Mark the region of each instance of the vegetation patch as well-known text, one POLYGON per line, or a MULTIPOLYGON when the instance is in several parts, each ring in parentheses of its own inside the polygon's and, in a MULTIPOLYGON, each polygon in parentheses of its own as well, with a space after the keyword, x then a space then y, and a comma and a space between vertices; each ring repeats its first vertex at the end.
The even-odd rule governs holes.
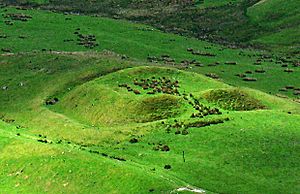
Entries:
POLYGON ((165 119, 179 115, 180 111, 179 109, 181 104, 180 102, 180 98, 174 96, 168 95, 161 95, 159 96, 149 97, 142 100, 140 104, 137 108, 138 112, 140 115, 144 115, 144 117, 141 121, 153 121, 158 120, 165 119))
POLYGON ((28 15, 21 13, 9 13, 7 14, 3 17, 8 19, 15 20, 26 22, 31 19, 33 18, 29 15, 28 15))
POLYGON ((223 108, 228 110, 243 111, 254 110, 267 108, 258 100, 253 98, 239 89, 218 89, 216 90, 212 90, 204 94, 204 97, 210 102, 216 103, 219 106, 223 108))
MULTIPOLYGON (((153 78, 143 79, 134 79, 133 83, 134 85, 139 87, 146 91, 148 90, 152 90, 153 91, 148 91, 147 94, 152 94, 161 93, 175 95, 179 95, 179 92, 177 88, 179 88, 179 81, 177 80, 173 82, 171 79, 165 77, 161 77, 155 78, 155 76, 151 77, 153 78)), ((132 92, 136 94, 140 94, 142 93, 138 90, 135 90, 130 86, 127 84, 119 84, 119 87, 122 87, 127 88, 128 92, 132 92)))

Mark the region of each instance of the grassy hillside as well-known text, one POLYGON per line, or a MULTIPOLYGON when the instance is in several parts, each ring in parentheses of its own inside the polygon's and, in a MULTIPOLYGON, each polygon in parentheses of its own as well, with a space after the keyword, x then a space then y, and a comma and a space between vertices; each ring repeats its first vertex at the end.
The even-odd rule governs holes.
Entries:
MULTIPOLYGON (((197 99, 203 107, 218 108, 218 103, 208 102, 204 94, 218 88, 230 89, 231 87, 220 82, 195 74, 168 68, 146 67, 138 67, 141 63, 122 60, 120 56, 109 53, 88 53, 84 55, 80 52, 69 54, 23 54, 8 56, 1 56, 3 77, 10 83, 8 90, 0 90, 2 120, 7 123, 1 122, 1 173, 2 179, 1 190, 7 192, 17 191, 24 192, 94 192, 100 188, 104 192, 130 193, 167 192, 186 186, 200 188, 216 193, 251 192, 255 193, 264 192, 271 193, 284 188, 284 192, 292 193, 297 191, 296 183, 299 172, 297 168, 299 147, 296 143, 299 139, 299 129, 297 123, 299 118, 300 106, 292 101, 278 98, 253 90, 241 89, 242 93, 247 93, 250 98, 257 99, 266 107, 261 110, 243 111, 243 112, 219 108, 222 114, 211 115, 192 118, 192 114, 197 112, 190 103, 197 103, 192 99, 197 99), (135 115, 146 118, 124 122, 115 122, 116 115, 129 115, 129 111, 137 112, 144 109, 147 103, 142 103, 143 109, 133 106, 130 102, 149 102, 149 99, 159 99, 165 96, 169 99, 178 99, 181 105, 175 109, 177 113, 161 118, 150 119, 147 114, 135 115), (133 84, 134 79, 152 79, 153 75, 157 79, 165 77, 179 83, 179 95, 169 94, 147 94, 150 89, 144 91, 141 86, 133 84), (103 114, 114 122, 94 121, 90 119, 103 114), (141 91, 140 95, 119 86, 119 84, 128 84, 135 90, 141 91), (49 100, 55 97, 60 100, 53 105, 44 105, 49 100), (17 69, 20 73, 15 76, 11 76, 17 69), (182 151, 185 151, 185 163, 182 157, 182 151), (170 170, 164 169, 166 165, 170 165, 170 170), (119 71, 117 70, 128 67, 135 67, 119 71), (113 97, 121 100, 108 100, 113 97), (52 62, 50 67, 45 61, 52 62), (204 126, 210 123, 216 123, 209 126, 204 126), (35 173, 38 168, 40 173, 35 173), (25 83, 21 87, 20 82, 25 83)), ((158 106, 153 110, 164 115, 166 110, 158 106)), ((174 104, 167 105, 170 111, 174 104)))
POLYGON ((265 1, 253 0, 249 1, 243 0, 228 1, 230 0, 214 1, 209 0, 185 1, 174 1, 170 0, 164 1, 152 0, 134 1, 136 0, 98 1, 87 1, 77 0, 73 1, 67 0, 52 0, 41 5, 32 3, 34 1, 20 0, 14 1, 6 0, 3 2, 27 6, 40 6, 45 9, 56 10, 66 12, 71 12, 87 14, 96 14, 116 18, 122 18, 145 23, 150 24, 165 31, 192 36, 203 39, 224 44, 233 44, 243 46, 248 45, 254 45, 262 48, 279 52, 290 52, 299 53, 299 18, 297 2, 293 0, 285 1, 279 0, 273 1, 269 0, 265 1))
POLYGON ((300 16, 299 12, 298 3, 299 2, 291 0, 287 1, 277 0, 274 1, 268 0, 264 1, 261 1, 249 8, 248 7, 247 13, 251 20, 255 23, 266 29, 267 33, 261 37, 257 36, 253 41, 256 42, 270 45, 278 49, 282 49, 284 47, 290 47, 290 49, 294 49, 299 48, 300 25, 299 20, 300 16))
MULTIPOLYGON (((57 13, 43 10, 2 7, 0 18, 0 193, 122 193, 272 193, 295 193, 299 190, 300 142, 299 59, 297 55, 275 53, 251 49, 230 49, 220 45, 163 32, 150 26, 125 21, 100 17, 57 13)), ((118 6, 105 10, 111 1, 93 1, 85 2, 84 12, 98 13, 100 4, 108 16, 120 16, 151 23, 153 15, 146 15, 144 19, 139 18, 141 14, 148 14, 147 10, 156 11, 166 7, 170 18, 178 6, 165 1, 120 1, 118 6), (137 15, 126 16, 129 12, 137 15)), ((247 7, 254 6, 248 9, 249 14, 243 22, 262 23, 269 18, 252 1, 245 7, 244 1, 197 1, 195 6, 190 4, 180 5, 185 10, 173 18, 174 26, 184 21, 177 18, 196 10, 202 13, 219 14, 216 18, 221 24, 222 10, 230 13, 228 17, 239 19, 236 15, 247 7)), ((59 1, 50 0, 45 7, 71 11, 81 11, 83 1, 71 1, 61 1, 61 6, 55 7, 59 1)), ((284 24, 285 16, 268 27, 276 28, 284 24)), ((31 1, 31 6, 45 6, 45 1, 31 1)), ((246 33, 241 28, 240 35, 249 41, 247 34, 251 29, 246 33)), ((275 41, 275 36, 271 34, 263 40, 275 41)), ((277 32, 280 39, 287 28, 277 32)), ((268 8, 270 2, 266 1, 260 4, 268 8)), ((193 25, 186 21, 186 30, 193 25)), ((292 46, 297 47, 297 43, 291 41, 292 46)), ((168 24, 169 18, 162 18, 168 24)))
POLYGON ((31 193, 88 193, 113 191, 115 193, 146 193, 150 189, 155 188, 157 192, 166 192, 176 187, 178 183, 171 183, 162 176, 154 176, 149 172, 145 172, 144 166, 130 165, 125 165, 115 160, 109 159, 81 151, 77 147, 68 145, 48 145, 38 142, 38 137, 31 135, 26 135, 22 132, 20 137, 13 134, 17 129, 1 122, 0 127, 1 134, 0 139, 1 163, 0 161, 1 177, 1 192, 10 193, 20 192, 31 193))
POLYGON ((280 93, 292 97, 298 97, 294 93, 294 89, 284 90, 281 89, 287 86, 293 86, 296 90, 298 87, 299 67, 294 65, 300 60, 297 57, 283 56, 253 50, 229 49, 215 44, 175 35, 164 33, 148 26, 135 24, 119 20, 118 21, 110 19, 84 16, 64 15, 46 11, 28 10, 16 10, 12 8, 8 8, 6 12, 3 7, 4 15, 0 17, 3 38, 0 44, 1 53, 16 52, 45 51, 79 51, 98 50, 96 51, 108 50, 122 54, 124 58, 129 57, 137 60, 148 61, 163 63, 183 69, 209 75, 216 74, 219 78, 232 85, 251 87, 275 94, 280 93), (26 22, 11 20, 3 17, 11 13, 21 13, 33 17, 26 22), (79 35, 83 36, 94 35, 96 40, 92 43, 98 46, 89 48, 88 41, 80 39, 79 35), (242 81, 246 77, 254 78, 258 81, 242 81), (4 25, 3 21, 11 21, 14 25, 4 25), (193 51, 187 51, 188 48, 193 49, 193 51), (168 57, 160 57, 164 55, 168 57))

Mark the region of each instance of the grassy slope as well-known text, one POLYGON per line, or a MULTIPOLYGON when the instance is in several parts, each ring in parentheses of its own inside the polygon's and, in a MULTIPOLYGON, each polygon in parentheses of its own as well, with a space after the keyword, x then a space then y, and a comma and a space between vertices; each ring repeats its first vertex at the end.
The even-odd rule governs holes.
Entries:
MULTIPOLYGON (((230 0, 214 1, 209 0, 201 1, 195 1, 195 5, 184 6, 172 3, 172 0, 164 1, 153 0, 135 1, 131 0, 103 1, 85 1, 84 6, 81 0, 72 1, 68 0, 54 0, 41 6, 46 9, 52 9, 62 11, 72 11, 93 14, 98 14, 113 17, 125 18, 131 20, 147 23, 168 31, 185 34, 214 41, 240 44, 242 45, 253 44, 261 46, 266 49, 274 50, 277 52, 299 52, 299 18, 297 2, 292 0, 286 1, 280 0, 270 1, 272 0, 264 1, 254 0, 248 1, 244 0, 228 1, 230 0)), ((17 4, 25 4, 33 1, 21 0, 17 0, 17 4)), ((4 1, 9 2, 10 0, 4 1)))
MULTIPOLYGON (((224 49, 220 46, 201 41, 195 41, 195 39, 181 37, 160 32, 147 26, 129 23, 124 21, 119 21, 103 18, 96 18, 84 16, 65 16, 61 14, 55 14, 50 12, 42 11, 29 10, 27 11, 16 11, 31 14, 34 18, 26 23, 22 22, 17 22, 12 26, 7 26, 2 23, 3 29, 1 33, 5 34, 9 37, 0 42, 0 48, 9 48, 14 52, 50 49, 60 51, 84 51, 89 50, 72 42, 62 42, 66 39, 78 39, 74 33, 76 28, 81 28, 81 33, 86 34, 95 34, 99 45, 94 49, 100 51, 104 49, 110 50, 119 53, 141 60, 146 60, 147 56, 159 56, 163 54, 169 54, 178 63, 182 60, 190 59, 189 60, 195 59, 206 65, 202 68, 194 67, 190 70, 200 73, 216 73, 226 82, 233 85, 250 87, 277 94, 279 89, 287 85, 293 85, 298 88, 297 79, 299 75, 299 69, 295 68, 293 73, 283 73, 284 68, 278 64, 274 64, 279 56, 273 56, 273 62, 263 62, 261 67, 252 64, 260 57, 256 56, 263 53, 258 51, 231 49, 224 49), (263 74, 256 73, 247 76, 259 78, 257 82, 244 82, 234 74, 243 73, 249 70, 253 72, 257 69, 265 69, 267 73, 263 74), (195 56, 185 50, 189 47, 191 47, 197 50, 213 53, 217 55, 216 57, 195 56), (227 61, 236 61, 239 65, 223 65, 227 61), (216 66, 207 66, 216 62, 222 63, 216 66), (20 35, 28 37, 24 39, 19 38, 20 35), (73 18, 66 22, 65 18, 73 18), (208 46, 210 49, 203 49, 208 46), (86 20, 90 21, 87 24, 86 20)), ((282 94, 293 96, 291 92, 282 92, 282 94)), ((7 13, 12 12, 17 12, 13 9, 9 9, 7 13)), ((5 20, 0 16, 0 21, 5 20)), ((292 61, 297 59, 292 57, 292 61)))
POLYGON ((10 193, 20 192, 31 193, 92 193, 99 192, 104 193, 108 192, 119 193, 146 193, 150 188, 155 188, 157 192, 165 192, 172 189, 176 185, 176 181, 172 183, 166 180, 165 176, 154 176, 142 166, 125 164, 109 159, 88 153, 78 151, 78 148, 70 146, 56 146, 46 145, 36 142, 36 138, 28 135, 17 137, 14 135, 7 135, 15 132, 15 128, 1 122, 0 127, 1 134, 0 136, 1 160, 0 164, 1 174, 1 192, 10 193))
MULTIPOLYGON (((38 137, 37 134, 49 134, 48 138, 59 139, 68 139, 69 141, 80 142, 90 138, 96 135, 99 131, 90 127, 86 130, 82 130, 83 124, 76 124, 76 121, 70 122, 69 126, 65 125, 68 118, 50 112, 41 106, 45 98, 57 90, 61 91, 66 89, 66 87, 76 85, 103 74, 114 71, 116 61, 114 56, 103 56, 94 54, 88 55, 84 55, 80 54, 74 56, 64 55, 22 55, 15 57, 8 57, 8 60, 14 64, 14 59, 19 62, 23 60, 27 62, 31 60, 35 67, 35 71, 30 67, 24 67, 31 69, 10 80, 11 86, 7 93, 1 90, 1 98, 4 102, 1 106, 1 115, 5 117, 2 119, 6 121, 10 118, 18 119, 11 126, 2 122, 0 123, 1 133, 1 191, 10 193, 15 192, 38 193, 51 191, 52 193, 61 192, 73 193, 83 192, 100 192, 113 191, 119 193, 131 193, 146 192, 153 187, 157 188, 157 192, 164 192, 173 188, 181 181, 170 183, 164 177, 154 176, 148 175, 145 171, 144 167, 119 164, 120 162, 83 152, 79 152, 77 146, 58 146, 44 145, 37 142, 38 137), (52 67, 44 63, 45 60, 52 60, 56 60, 52 67), (19 80, 24 80, 24 87, 18 86, 19 80), (65 68, 69 69, 69 74, 65 73, 65 68), (142 182, 148 179, 147 186, 142 182), (21 137, 16 136, 17 133, 22 133, 21 137), (51 129, 44 132, 48 127, 51 129), (12 156, 11 152, 15 152, 12 156), (129 184, 127 180, 131 180, 129 184)), ((134 65, 126 63, 122 65, 123 61, 118 61, 118 68, 134 65)), ((9 68, 13 73, 17 70, 9 68)), ((88 139, 85 143, 89 143, 88 139)))
POLYGON ((299 16, 300 18, 298 7, 298 2, 291 0, 287 1, 277 0, 269 0, 265 1, 262 1, 254 5, 248 9, 247 14, 251 18, 252 22, 256 23, 269 31, 269 32, 261 37, 256 37, 255 42, 259 42, 268 44, 279 49, 283 47, 291 46, 291 48, 297 46, 299 47, 300 42, 299 41, 300 32, 299 27, 299 16))
POLYGON ((126 124, 132 122, 146 122, 153 121, 154 110, 147 112, 141 110, 147 110, 148 106, 155 106, 151 102, 151 100, 159 104, 158 111, 162 116, 164 112, 166 113, 164 118, 174 117, 191 112, 191 108, 182 102, 182 98, 178 97, 171 98, 165 95, 160 95, 153 97, 148 95, 138 86, 134 87, 133 82, 134 79, 150 78, 156 75, 160 75, 160 77, 168 77, 174 80, 182 80, 181 84, 180 92, 193 93, 212 88, 226 87, 225 84, 220 83, 216 84, 215 82, 197 74, 194 74, 183 72, 170 71, 169 69, 155 69, 146 67, 134 70, 130 69, 115 73, 109 75, 91 82, 82 85, 71 92, 67 96, 63 98, 62 102, 58 104, 60 110, 67 115, 74 115, 77 120, 83 120, 86 122, 96 125, 114 125, 126 124), (141 91, 142 95, 138 96, 133 93, 129 93, 126 89, 118 87, 118 84, 127 83, 134 89, 141 91), (163 108, 168 101, 176 103, 173 108, 167 107, 167 111, 163 108))
POLYGON ((240 2, 242 0, 232 0, 234 1, 222 0, 217 1, 211 0, 205 0, 201 3, 202 2, 197 3, 201 5, 198 6, 201 7, 202 9, 202 7, 206 8, 211 7, 223 6, 228 4, 231 3, 235 4, 236 3, 240 2))
MULTIPOLYGON (((75 111, 71 109, 72 101, 61 101, 67 106, 49 108, 44 106, 44 100, 51 96, 57 96, 61 99, 66 99, 70 96, 78 97, 75 102, 82 106, 90 104, 92 99, 104 91, 94 92, 97 87, 108 87, 106 95, 116 96, 116 92, 128 97, 122 103, 126 108, 128 100, 136 101, 137 97, 117 88, 116 84, 129 81, 133 77, 146 77, 154 74, 158 76, 172 75, 183 83, 181 90, 191 92, 199 97, 209 89, 231 87, 224 84, 193 73, 162 69, 141 67, 112 73, 120 69, 145 65, 144 61, 148 54, 154 55, 169 54, 177 60, 196 58, 206 64, 218 61, 238 60, 239 65, 196 68, 190 70, 203 73, 215 72, 230 83, 241 86, 250 86, 268 91, 274 91, 286 84, 296 85, 299 71, 287 75, 282 73, 282 69, 271 63, 263 63, 264 68, 268 68, 267 74, 260 77, 260 81, 256 83, 242 83, 232 75, 253 67, 254 58, 239 55, 240 50, 229 50, 219 51, 219 46, 154 31, 142 31, 137 29, 147 27, 109 19, 89 18, 91 24, 85 24, 87 17, 66 16, 40 11, 28 11, 35 18, 27 23, 16 22, 14 26, 4 26, 3 31, 11 37, 0 43, 1 47, 11 47, 13 52, 39 50, 43 48, 65 51, 87 51, 73 43, 63 43, 63 30, 70 32, 70 38, 74 38, 74 29, 80 27, 84 33, 95 33, 101 46, 97 50, 107 49, 131 56, 135 61, 121 60, 119 55, 112 53, 87 52, 63 53, 59 54, 46 52, 26 53, 9 56, 0 56, 0 84, 8 86, 8 90, 0 90, 0 112, 5 122, 15 121, 9 124, 0 122, 0 162, 0 190, 6 192, 48 192, 87 193, 91 192, 146 193, 152 188, 157 193, 168 192, 181 186, 193 185, 216 193, 275 193, 279 190, 285 193, 295 193, 300 189, 297 184, 299 175, 299 120, 300 106, 288 99, 282 99, 248 88, 242 89, 268 106, 267 110, 243 112, 225 111, 221 117, 229 117, 230 121, 223 124, 200 128, 190 128, 188 136, 174 135, 175 129, 171 128, 171 133, 166 133, 166 126, 159 122, 141 123, 131 122, 112 125, 96 125, 85 117, 94 112, 75 111), (195 57, 186 52, 186 47, 193 47, 202 50, 204 46, 211 46, 210 52, 218 53, 217 58, 195 57), (89 149, 96 150, 114 156, 125 158, 127 162, 122 162, 95 154, 89 153, 89 149), (170 146, 171 152, 154 151, 153 147, 160 143, 170 146), (75 94, 83 89, 92 90, 91 97, 85 98, 75 94), (45 135, 53 144, 43 144, 36 141, 45 135), (131 137, 139 138, 139 143, 133 145, 128 142, 131 137), (29 38, 19 41, 18 36, 26 32, 29 38), (170 164, 173 168, 168 171, 163 169, 165 164, 170 164), (186 163, 182 162, 182 151, 186 152, 186 163), (71 17, 72 21, 65 21, 65 17, 71 17), (284 77, 280 82, 276 77, 284 77), (25 86, 20 86, 21 81, 25 86)), ((184 105, 178 120, 185 122, 195 121, 184 111, 192 111, 184 105)), ((107 118, 116 112, 107 111, 107 118)), ((173 124, 174 118, 164 121, 173 124)), ((247 54, 254 54, 254 51, 243 51, 247 54)), ((99 106, 97 111, 104 111, 99 106)), ((146 95, 138 97, 144 99, 146 95)))
MULTIPOLYGON (((138 124, 133 123, 119 125, 112 127, 97 127, 88 122, 82 123, 70 114, 71 118, 56 112, 49 110, 42 105, 44 99, 53 94, 62 95, 68 95, 66 88, 70 87, 73 91, 77 91, 77 85, 93 75, 112 71, 112 66, 123 68, 137 64, 119 60, 114 57, 90 53, 90 55, 84 56, 79 53, 71 55, 45 54, 2 57, 8 66, 13 67, 14 60, 26 60, 31 59, 38 68, 43 69, 45 59, 49 60, 56 59, 51 68, 53 73, 48 75, 40 71, 33 76, 24 71, 12 81, 10 89, 1 93, 2 102, 9 106, 0 106, 5 119, 15 119, 13 126, 20 125, 24 128, 17 130, 2 123, 1 128, 5 137, 2 146, 3 157, 2 164, 2 176, 7 177, 1 189, 8 192, 13 190, 22 191, 39 191, 92 192, 101 187, 102 191, 131 192, 145 193, 153 187, 157 193, 189 184, 204 188, 210 191, 226 193, 239 192, 272 192, 284 188, 284 192, 293 192, 297 190, 295 184, 298 174, 297 164, 299 147, 293 143, 299 140, 299 131, 296 122, 299 118, 299 105, 292 102, 274 97, 255 91, 249 92, 254 96, 258 96, 272 110, 244 112, 230 112, 224 115, 230 116, 231 120, 225 124, 203 128, 197 128, 189 129, 190 134, 186 136, 175 136, 173 130, 169 135, 165 131, 165 127, 156 122, 152 123, 138 124), (85 145, 91 149, 128 159, 122 163, 92 155, 85 151, 79 151, 80 145, 85 145), (28 146, 37 148, 29 153, 31 157, 22 156, 18 165, 14 163, 16 155, 11 155, 11 150, 24 150, 28 146), (44 145, 36 142, 37 134, 45 135, 54 142, 60 139, 72 143, 52 144, 44 145), (171 151, 166 153, 152 150, 153 146, 159 142, 171 146, 171 151), (109 176, 102 180, 103 176, 111 170, 101 171, 95 169, 111 169, 112 166, 123 173, 109 176), (26 87, 22 88, 16 85, 22 78, 22 73, 26 76, 26 87), (138 144, 129 144, 128 140, 132 137, 140 137, 138 144), (172 171, 162 170, 165 164, 172 164, 172 171), (186 152, 186 163, 182 163, 182 149, 186 152), (36 174, 32 172, 40 165, 39 169, 42 173, 36 174), (65 75, 63 67, 68 69, 69 73, 65 75), (36 184, 39 177, 45 181, 36 184), (82 67, 86 60, 90 65, 82 67), (24 172, 16 173, 25 166, 24 172), (147 177, 148 181, 146 186, 143 180, 147 177), (295 114, 287 115, 287 111, 291 111, 295 114), (20 137, 14 136, 17 132, 21 133, 20 137), (143 182, 133 182, 131 177, 135 177, 136 181, 143 182), (78 177, 86 177, 84 181, 78 177), (151 174, 145 174, 145 170, 151 174), (28 166, 31 161, 32 167, 28 166)), ((158 76, 173 75, 182 82, 182 89, 200 95, 204 91, 210 88, 221 87, 229 87, 221 83, 200 76, 182 72, 178 74, 176 70, 168 72, 162 69, 144 68, 131 69, 108 75, 91 83, 107 84, 114 90, 120 90, 112 86, 120 82, 132 80, 125 75, 143 77, 154 74, 158 76), (190 83, 194 83, 199 80, 197 87, 193 87, 190 83)), ((188 113, 178 119, 184 121, 189 121, 188 113)), ((90 100, 82 98, 82 104, 90 100)), ((90 87, 89 83, 82 86, 90 87)), ((173 119, 166 121, 172 123, 173 119)))

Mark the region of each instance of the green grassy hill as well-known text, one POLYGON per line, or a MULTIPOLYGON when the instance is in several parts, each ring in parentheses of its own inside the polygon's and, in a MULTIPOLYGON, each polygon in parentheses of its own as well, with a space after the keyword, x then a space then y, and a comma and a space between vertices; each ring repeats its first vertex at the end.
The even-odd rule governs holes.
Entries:
POLYGON ((296 49, 295 47, 299 46, 300 27, 299 18, 300 17, 298 5, 299 3, 296 1, 291 0, 287 1, 277 0, 274 1, 268 0, 264 1, 261 1, 249 8, 248 9, 247 13, 253 22, 266 29, 266 33, 261 36, 257 36, 254 42, 262 43, 276 48, 281 49, 285 47, 290 47, 290 49, 296 49))
POLYGON ((283 89, 287 86, 291 86, 295 89, 299 88, 298 82, 299 72, 299 67, 294 65, 300 60, 294 56, 283 56, 276 54, 272 54, 261 51, 237 49, 229 49, 219 45, 171 34, 164 33, 148 26, 130 23, 125 21, 83 16, 64 15, 46 11, 28 10, 16 10, 12 8, 3 8, 4 14, 0 19, 2 30, 0 33, 3 37, 0 45, 1 53, 9 53, 37 51, 81 51, 96 50, 98 51, 107 50, 115 52, 137 60, 148 61, 163 63, 183 69, 190 70, 194 72, 210 75, 214 74, 227 83, 237 86, 244 86, 262 90, 274 94, 280 93, 287 96, 296 97, 293 89, 283 89), (21 13, 33 17, 26 22, 17 21, 4 18, 9 13, 21 13), (90 41, 79 38, 79 36, 89 36, 87 35, 95 36, 95 40, 93 43, 98 45, 90 49, 90 45, 83 45, 90 41), (247 77, 257 79, 257 81, 242 81, 247 77), (14 25, 4 25, 3 21, 11 21, 14 25), (188 48, 193 49, 193 51, 187 51, 188 48))
MULTIPOLYGON (((197 74, 167 68, 149 67, 137 67, 140 63, 123 61, 117 55, 91 53, 84 55, 77 53, 69 54, 21 54, 13 56, 2 56, 2 64, 12 72, 21 67, 19 75, 10 78, 10 88, 1 91, 1 106, 2 120, 7 123, 1 122, 1 172, 2 179, 1 190, 9 193, 13 191, 20 192, 94 192, 98 191, 124 193, 169 192, 181 187, 201 188, 210 192, 222 193, 243 192, 275 192, 279 189, 292 193, 297 191, 296 182, 298 175, 299 147, 296 143, 299 139, 299 129, 297 123, 299 117, 300 107, 297 103, 245 88, 240 90, 248 100, 230 102, 229 108, 219 108, 218 99, 226 103, 224 97, 214 97, 215 102, 208 98, 212 90, 221 89, 231 91, 232 87, 197 74), (164 79, 171 79, 173 84, 177 79, 179 94, 147 94, 150 89, 143 90, 141 85, 134 85, 134 79, 164 79), (214 114, 201 117, 191 117, 195 113, 202 112, 195 109, 196 99, 205 110, 219 109, 222 114, 214 114), (258 110, 246 111, 234 111, 230 107, 247 107, 252 104, 242 102, 259 103, 258 110), (161 98, 171 100, 170 104, 151 106, 151 114, 147 108, 148 103, 159 103, 161 98), (119 84, 126 84, 135 90, 139 90, 142 94, 135 94, 119 84), (59 101, 53 105, 44 104, 55 97, 59 101), (22 60, 31 62, 32 66, 20 65, 22 60), (53 61, 52 66, 45 65, 44 60, 53 61), (170 164, 171 170, 163 169, 170 164), (185 152, 185 163, 181 156, 185 152), (134 116, 129 119, 121 116, 134 116), (156 117, 155 113, 163 117, 156 117), (117 71, 128 67, 132 68, 117 71), (21 79, 24 85, 20 86, 21 79)), ((168 86, 167 82, 159 86, 168 86)))
MULTIPOLYGON (((199 193, 296 193, 299 189, 300 162, 299 150, 300 131, 299 124, 300 115, 299 92, 299 57, 295 55, 275 53, 251 49, 230 49, 220 45, 163 32, 153 27, 121 20, 98 17, 57 13, 44 10, 1 7, 0 21, 0 192, 7 193, 191 193, 194 188, 199 193)), ((197 5, 198 10, 235 8, 241 1, 234 1, 230 5, 223 1, 218 2, 206 1, 197 5)), ((257 4, 249 9, 249 18, 256 22, 263 22, 268 16, 256 14, 260 12, 257 4)), ((77 7, 79 1, 75 1, 72 8, 64 7, 70 11, 77 7)), ((122 1, 128 10, 134 9, 126 1, 122 1)), ((55 1, 49 1, 47 6, 54 6, 55 1)), ((100 1, 91 1, 88 5, 92 6, 100 1)), ((146 6, 152 7, 152 1, 147 1, 146 6)), ((277 28, 280 22, 272 24, 277 28)), ((165 5, 163 1, 157 7, 165 5)), ((170 10, 175 7, 168 5, 170 10)), ((143 2, 136 5, 142 6, 143 2)))
POLYGON ((283 1, 279 0, 273 1, 269 0, 265 1, 255 0, 239 0, 231 1, 227 0, 217 1, 206 0, 188 1, 174 1, 170 0, 164 1, 152 0, 134 1, 136 0, 98 1, 87 1, 77 0, 73 1, 67 0, 54 0, 45 2, 41 2, 22 0, 13 1, 9 0, 4 0, 4 2, 19 5, 34 7, 38 6, 44 9, 56 10, 63 12, 69 12, 87 14, 94 14, 116 18, 121 18, 150 24, 165 31, 186 35, 219 43, 226 44, 233 44, 241 46, 245 46, 254 45, 269 50, 286 53, 299 53, 299 13, 298 2, 294 0, 283 1))
POLYGON ((134 164, 124 164, 113 159, 108 159, 89 152, 80 151, 75 145, 65 144, 67 145, 51 145, 40 143, 37 136, 27 135, 21 132, 22 135, 17 137, 14 133, 17 129, 1 122, 0 124, 1 132, 0 139, 1 163, 0 161, 1 177, 1 192, 8 193, 14 193, 18 192, 29 193, 94 193, 100 191, 104 193, 110 192, 121 193, 146 193, 150 189, 155 188, 157 192, 166 192, 181 184, 180 180, 176 183, 167 181, 167 177, 161 176, 155 176, 150 172, 145 172, 146 168, 142 166, 134 164))

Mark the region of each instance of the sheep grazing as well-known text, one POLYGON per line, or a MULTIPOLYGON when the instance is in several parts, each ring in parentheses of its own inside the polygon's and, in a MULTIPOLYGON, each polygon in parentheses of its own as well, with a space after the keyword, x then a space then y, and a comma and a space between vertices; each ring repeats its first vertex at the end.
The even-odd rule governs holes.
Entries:
POLYGON ((247 77, 243 78, 243 81, 253 82, 257 81, 257 78, 256 78, 247 77))
POLYGON ((63 42, 71 42, 75 40, 72 39, 67 39, 63 40, 63 42))
POLYGON ((148 56, 147 59, 149 62, 158 62, 158 61, 157 57, 153 56, 148 56))
POLYGON ((199 62, 195 64, 195 66, 200 67, 204 67, 204 65, 199 62))
POLYGON ((142 93, 141 92, 137 90, 133 90, 134 94, 138 95, 142 93))
POLYGON ((1 51, 4 52, 11 53, 11 49, 7 48, 2 48, 1 51))
POLYGON ((125 161, 127 160, 125 159, 120 157, 114 156, 110 156, 111 159, 113 159, 124 162, 125 161))
POLYGON ((193 48, 187 48, 188 53, 189 52, 193 52, 194 51, 193 48))
POLYGON ((200 55, 201 54, 200 51, 197 51, 193 50, 192 53, 194 55, 200 55))
POLYGON ((154 95, 155 93, 155 91, 151 91, 147 92, 147 94, 154 95))
POLYGON ((76 44, 81 45, 87 48, 91 49, 98 46, 100 45, 97 43, 96 44, 96 39, 95 35, 85 35, 81 34, 77 31, 75 31, 74 34, 76 34, 78 37, 78 43, 76 44))
POLYGON ((153 89, 157 86, 156 85, 155 83, 151 83, 149 87, 153 89))
POLYGON ((227 65, 237 65, 239 63, 232 61, 228 61, 224 63, 227 65))
POLYGON ((296 88, 292 85, 288 85, 284 87, 287 89, 292 89, 296 88))
POLYGON ((247 76, 244 74, 237 74, 235 75, 241 78, 243 78, 247 76))
POLYGON ((8 25, 12 26, 14 23, 8 20, 7 20, 3 22, 7 25, 8 25))
POLYGON ((126 55, 122 55, 121 58, 123 60, 130 58, 126 55))
POLYGON ((134 138, 133 138, 128 141, 131 143, 138 143, 138 139, 134 138))
POLYGON ((288 69, 288 68, 283 71, 289 73, 291 73, 295 71, 292 69, 288 69))
POLYGON ((170 58, 170 55, 166 54, 164 54, 160 56, 162 57, 160 58, 170 58))
POLYGON ((59 103, 59 99, 55 97, 56 98, 47 99, 45 103, 47 105, 55 105, 58 101, 59 103))
POLYGON ((208 73, 204 74, 208 77, 209 77, 213 79, 219 79, 219 76, 217 74, 213 73, 208 73))
POLYGON ((163 145, 165 146, 161 147, 161 151, 165 151, 166 152, 170 151, 170 149, 168 145, 163 145))
POLYGON ((149 88, 149 86, 148 85, 144 85, 142 86, 143 90, 148 90, 149 88))
POLYGON ((197 55, 211 57, 215 57, 216 55, 212 53, 197 51, 199 50, 195 51, 196 50, 192 51, 192 52, 193 55, 197 55))
POLYGON ((300 91, 300 88, 294 88, 295 91, 300 91))
POLYGON ((214 63, 211 64, 208 64, 209 67, 216 66, 218 65, 214 63))
POLYGON ((182 131, 182 135, 188 135, 189 133, 187 129, 185 129, 182 131))
POLYGON ((255 72, 258 73, 265 73, 266 71, 262 69, 256 69, 255 72))
POLYGON ((256 65, 261 65, 261 62, 259 61, 257 61, 252 64, 256 65))
POLYGON ((164 168, 164 169, 168 170, 171 169, 171 165, 167 164, 169 165, 165 165, 164 168))
POLYGON ((46 140, 39 139, 36 141, 43 143, 47 143, 49 142, 45 139, 46 140))
POLYGON ((287 92, 289 90, 286 88, 280 88, 279 91, 283 92, 287 92))
POLYGON ((169 63, 175 62, 175 59, 169 58, 162 58, 162 61, 169 63))
POLYGON ((12 20, 16 20, 20 21, 25 22, 32 18, 30 15, 26 15, 22 13, 9 13, 5 15, 4 18, 8 18, 12 20))
POLYGON ((293 94, 298 96, 299 94, 300 96, 300 90, 295 90, 293 93, 293 94))
POLYGON ((186 66, 190 65, 190 61, 186 60, 182 60, 180 63, 180 65, 185 66, 186 66))
POLYGON ((128 85, 126 84, 120 84, 117 86, 122 87, 126 87, 127 89, 128 85))
POLYGON ((300 67, 300 62, 297 62, 292 65, 295 67, 300 67))
POLYGON ((3 38, 1 39, 6 39, 7 37, 8 36, 3 34, 1 35, 0 33, 0 39, 3 38))
POLYGON ((19 35, 21 36, 17 36, 21 39, 25 39, 27 37, 25 36, 19 35))

